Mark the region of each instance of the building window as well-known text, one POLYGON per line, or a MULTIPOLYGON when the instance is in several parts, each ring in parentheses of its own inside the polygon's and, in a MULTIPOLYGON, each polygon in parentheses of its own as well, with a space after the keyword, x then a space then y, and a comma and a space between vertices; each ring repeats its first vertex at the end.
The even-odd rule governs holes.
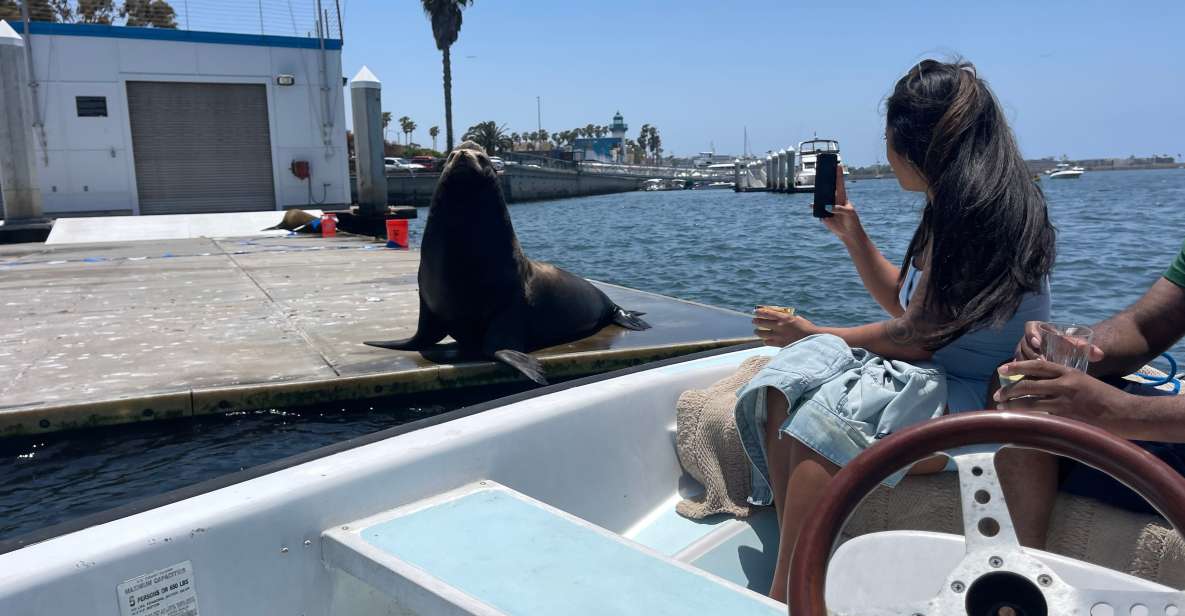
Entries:
POLYGON ((77 117, 108 117, 106 97, 100 96, 78 96, 76 99, 77 117))

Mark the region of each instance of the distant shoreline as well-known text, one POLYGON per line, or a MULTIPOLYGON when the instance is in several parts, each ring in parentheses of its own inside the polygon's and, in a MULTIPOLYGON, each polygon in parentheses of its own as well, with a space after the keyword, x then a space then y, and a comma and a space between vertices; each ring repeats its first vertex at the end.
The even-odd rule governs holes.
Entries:
POLYGON ((1185 169, 1185 163, 1180 164, 1165 164, 1143 165, 1134 165, 1118 167, 1111 166, 1085 167, 1086 171, 1114 171, 1137 170, 1162 170, 1185 169))
MULTIPOLYGON (((1160 164, 1142 164, 1118 166, 1085 166, 1087 172, 1146 170, 1174 170, 1185 169, 1185 163, 1181 163, 1167 164, 1164 163, 1160 164)), ((890 179, 896 176, 891 173, 882 173, 879 179, 875 173, 864 173, 853 171, 847 178, 852 180, 890 179)), ((1044 175, 1043 170, 1031 169, 1034 174, 1044 175)))

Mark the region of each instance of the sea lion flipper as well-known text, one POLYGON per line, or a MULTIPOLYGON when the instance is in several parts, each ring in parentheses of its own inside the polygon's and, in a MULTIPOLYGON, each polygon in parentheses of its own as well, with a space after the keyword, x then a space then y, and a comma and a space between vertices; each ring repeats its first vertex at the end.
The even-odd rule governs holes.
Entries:
POLYGON ((397 350, 409 350, 413 351, 425 349, 434 345, 446 336, 447 332, 445 327, 426 305, 421 294, 419 303, 420 305, 416 332, 412 337, 403 339, 384 341, 363 341, 367 345, 382 348, 397 350))
POLYGON ((528 344, 528 330, 531 313, 522 298, 517 299, 495 315, 488 324, 481 347, 483 355, 501 362, 517 370, 536 383, 542 385, 547 384, 540 361, 525 352, 530 348, 528 344))
POLYGON ((614 312, 612 322, 622 327, 630 330, 639 331, 650 329, 651 325, 644 320, 640 318, 642 313, 617 308, 614 312))
POLYGON ((536 383, 540 385, 547 385, 548 383, 544 376, 541 364, 537 359, 528 354, 518 351, 507 349, 502 349, 495 352, 494 356, 497 360, 502 362, 517 370, 536 383))

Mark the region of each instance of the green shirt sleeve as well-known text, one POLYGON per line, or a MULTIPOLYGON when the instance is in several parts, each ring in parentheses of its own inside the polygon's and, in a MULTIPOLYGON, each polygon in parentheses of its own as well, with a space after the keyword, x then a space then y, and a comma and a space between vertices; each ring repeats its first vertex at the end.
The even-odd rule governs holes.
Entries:
POLYGON ((1180 287, 1185 288, 1185 246, 1183 246, 1181 251, 1177 256, 1163 276, 1167 279, 1180 287))

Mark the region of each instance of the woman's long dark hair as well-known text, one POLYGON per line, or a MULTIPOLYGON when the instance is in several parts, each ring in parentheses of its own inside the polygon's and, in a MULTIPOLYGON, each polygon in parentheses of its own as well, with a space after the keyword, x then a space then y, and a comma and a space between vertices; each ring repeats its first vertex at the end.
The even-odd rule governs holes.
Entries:
POLYGON ((1003 324, 1013 316, 1025 294, 1042 291, 1043 281, 1052 269, 1055 256, 1055 232, 1048 218, 1044 197, 1024 162, 997 99, 970 63, 923 60, 899 80, 886 104, 887 139, 894 151, 908 160, 920 172, 930 189, 922 220, 909 245, 900 275, 903 281, 912 260, 926 254, 927 286, 923 308, 927 316, 924 345, 932 351, 975 329, 1003 324))

